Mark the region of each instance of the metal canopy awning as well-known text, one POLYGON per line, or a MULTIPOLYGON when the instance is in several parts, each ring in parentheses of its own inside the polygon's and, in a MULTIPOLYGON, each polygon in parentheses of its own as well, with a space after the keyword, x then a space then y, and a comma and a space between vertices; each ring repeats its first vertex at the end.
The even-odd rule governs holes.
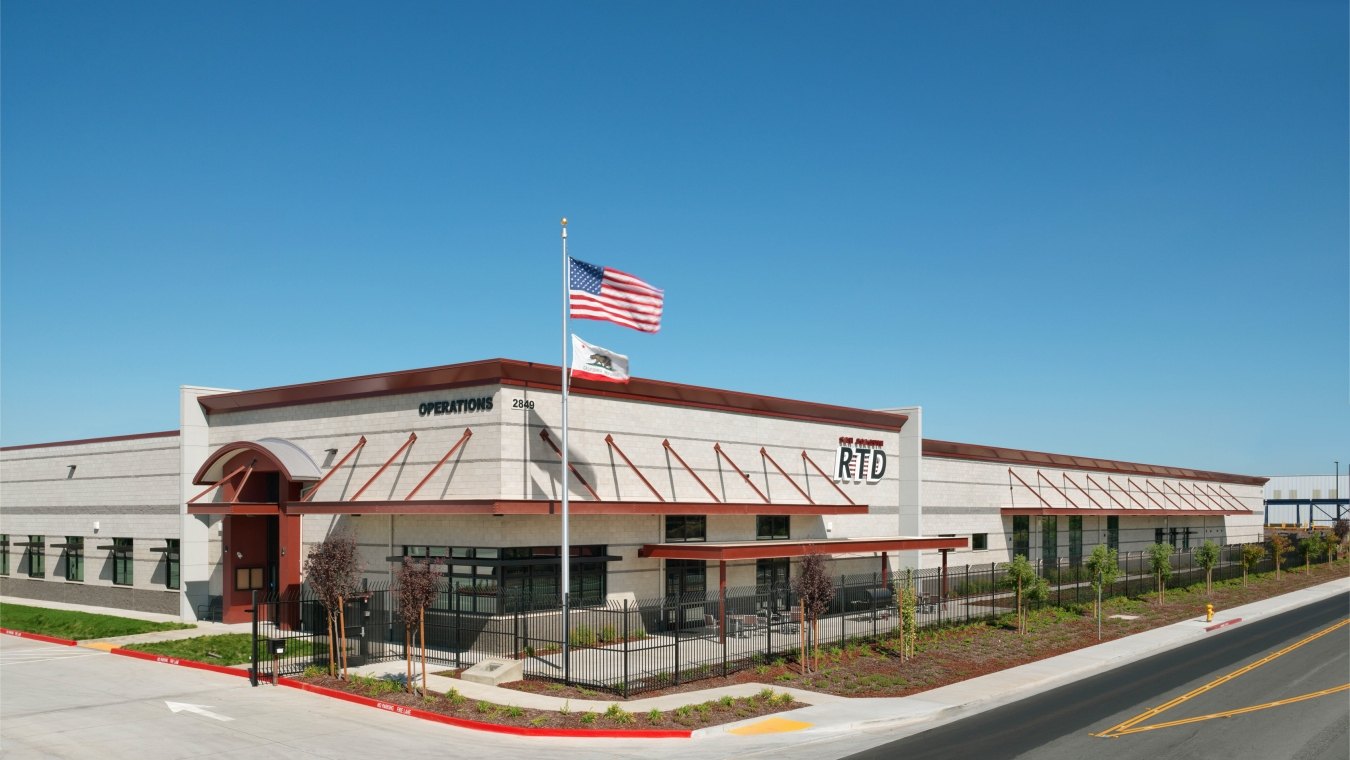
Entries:
POLYGON ((733 542, 702 542, 647 544, 639 550, 640 557, 718 561, 796 557, 812 554, 838 555, 921 550, 954 550, 968 548, 968 539, 963 537, 913 537, 894 536, 827 539, 733 542))
POLYGON ((1132 509, 1077 507, 1056 508, 1038 507, 1002 507, 1000 511, 1004 516, 1057 516, 1061 515, 1078 516, 1122 516, 1145 517, 1198 516, 1248 515, 1255 514, 1250 510, 1227 509, 1223 510, 1152 508, 1136 508, 1132 509))
MULTIPOLYGON (((451 501, 430 501, 417 498, 417 501, 321 501, 289 502, 283 506, 285 514, 563 514, 563 502, 546 499, 455 499, 451 501)), ((754 504, 748 502, 664 501, 597 501, 568 499, 568 513, 575 514, 867 514, 867 504, 814 505, 808 504, 754 504)), ((195 509, 197 505, 188 507, 188 512, 203 513, 195 509)))

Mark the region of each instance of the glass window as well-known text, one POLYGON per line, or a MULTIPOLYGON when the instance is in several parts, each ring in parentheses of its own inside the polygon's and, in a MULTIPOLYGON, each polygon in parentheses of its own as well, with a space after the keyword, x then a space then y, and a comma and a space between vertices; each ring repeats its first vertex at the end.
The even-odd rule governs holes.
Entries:
POLYGON ((1029 552, 1029 516, 1023 515, 1013 517, 1012 526, 1013 524, 1013 556, 1022 556, 1030 559, 1029 552))
POLYGON ((1109 548, 1119 550, 1119 516, 1109 516, 1107 519, 1107 542, 1109 548))
POLYGON ((0 534, 0 575, 9 575, 9 551, 10 547, 9 534, 0 534))
POLYGON ((706 541, 706 515, 667 515, 665 521, 665 542, 699 542, 706 541))
POLYGON ((1164 543, 1165 539, 1165 530, 1162 528, 1155 528, 1155 544, 1160 544, 1164 543))
POLYGON ((988 546, 988 533, 976 533, 971 535, 971 550, 987 550, 988 546))
POLYGON ((1047 568, 1056 566, 1058 553, 1057 540, 1057 516, 1044 516, 1041 521, 1042 557, 1043 566, 1047 568))
POLYGON ((84 538, 80 536, 66 536, 65 577, 67 581, 80 582, 84 581, 84 538))
POLYGON ((133 538, 113 538, 114 545, 112 550, 113 568, 113 584, 118 585, 132 585, 134 580, 133 559, 133 538))
POLYGON ((756 540, 785 540, 790 538, 790 517, 785 515, 758 515, 756 519, 756 540))
POLYGON ((1190 548, 1190 537, 1193 530, 1189 528, 1185 528, 1181 530, 1182 544, 1182 549, 1185 550, 1190 548))
POLYGON ((28 549, 29 559, 28 576, 39 578, 45 577, 45 538, 41 535, 30 535, 28 549))
POLYGON ((1178 539, 1178 528, 1169 528, 1169 542, 1171 546, 1175 549, 1177 547, 1178 539))
POLYGON ((165 556, 166 562, 166 587, 170 589, 180 589, 180 539, 167 539, 165 556))
POLYGON ((1082 560, 1083 520, 1082 516, 1069 516, 1069 560, 1071 566, 1075 566, 1080 565, 1082 560))
POLYGON ((666 560, 666 596, 682 596, 686 594, 703 594, 706 590, 706 562, 701 560, 666 560))

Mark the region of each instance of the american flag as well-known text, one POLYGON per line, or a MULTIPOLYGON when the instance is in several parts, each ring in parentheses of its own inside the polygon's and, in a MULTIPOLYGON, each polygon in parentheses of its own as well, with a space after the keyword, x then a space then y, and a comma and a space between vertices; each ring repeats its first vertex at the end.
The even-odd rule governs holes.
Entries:
POLYGON ((608 321, 641 331, 654 333, 659 330, 664 298, 663 292, 638 278, 614 269, 591 264, 569 257, 570 314, 575 318, 608 321))

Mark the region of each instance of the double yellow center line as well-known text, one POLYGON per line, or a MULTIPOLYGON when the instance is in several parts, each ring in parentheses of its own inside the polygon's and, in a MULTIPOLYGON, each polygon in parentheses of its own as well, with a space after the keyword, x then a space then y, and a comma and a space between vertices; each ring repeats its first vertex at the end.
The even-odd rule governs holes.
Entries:
POLYGON ((1350 690, 1350 683, 1312 693, 1228 711, 1179 720, 1147 725, 1140 724, 1170 709, 1272 661, 1321 637, 1334 632, 1350 624, 1350 619, 1346 619, 1274 653, 1195 689, 1092 736, 1114 738, 1125 735, 1236 715, 1298 702, 1343 691, 1350 690))

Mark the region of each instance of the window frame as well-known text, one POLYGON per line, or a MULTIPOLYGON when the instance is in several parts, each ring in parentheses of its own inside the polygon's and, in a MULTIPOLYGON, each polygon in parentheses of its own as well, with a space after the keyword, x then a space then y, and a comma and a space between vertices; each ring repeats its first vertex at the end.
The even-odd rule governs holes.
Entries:
POLYGON ((28 578, 45 578, 45 552, 46 546, 45 535, 35 535, 29 534, 28 559, 28 578))
POLYGON ((1069 562, 1071 566, 1081 565, 1083 556, 1083 517, 1078 515, 1072 515, 1068 517, 1069 525, 1069 562))
POLYGON ((707 515, 697 514, 688 515, 666 515, 664 522, 664 543, 672 543, 707 542, 707 515))
POLYGON ((84 582, 84 536, 66 536, 65 581, 70 582, 84 582))
POLYGON ((1043 516, 1040 521, 1041 543, 1041 559, 1044 567, 1058 566, 1058 515, 1043 516))
POLYGON ((984 551, 988 550, 988 533, 971 533, 971 551, 984 551))
POLYGON ((1012 519, 1012 529, 1010 533, 1012 544, 1012 558, 1023 556, 1030 560, 1030 515, 1015 515, 1012 519))
POLYGON ((10 552, 10 534, 0 534, 0 576, 10 576, 10 566, 9 562, 10 552))
POLYGON ((769 540, 789 540, 791 532, 791 520, 789 515, 756 515, 756 540, 760 541, 769 540))
POLYGON ((166 543, 165 559, 166 563, 165 582, 166 589, 181 590, 181 557, 180 553, 181 539, 165 539, 166 543))
POLYGON ((113 548, 109 551, 113 562, 113 584, 119 586, 134 586, 134 539, 129 537, 114 537, 113 542, 113 548))
POLYGON ((1108 548, 1119 551, 1119 516, 1108 516, 1106 525, 1107 529, 1107 542, 1108 548))

